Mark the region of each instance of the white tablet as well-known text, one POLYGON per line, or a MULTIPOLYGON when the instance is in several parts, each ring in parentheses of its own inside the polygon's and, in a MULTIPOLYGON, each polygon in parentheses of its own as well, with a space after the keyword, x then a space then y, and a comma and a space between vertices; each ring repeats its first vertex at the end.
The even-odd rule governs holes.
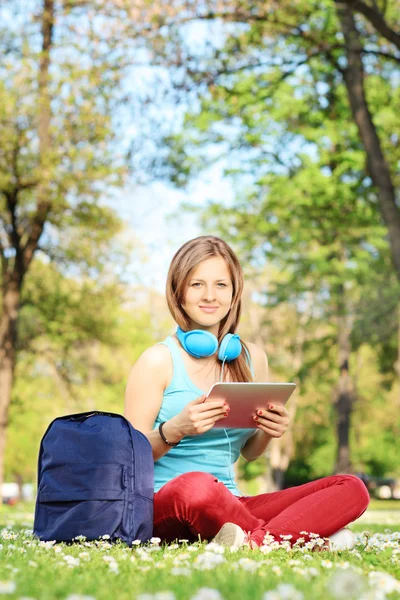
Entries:
POLYGON ((296 383, 269 383, 247 382, 218 382, 213 385, 208 393, 205 401, 222 399, 230 406, 229 416, 218 420, 213 427, 232 428, 256 428, 256 422, 252 419, 258 409, 267 409, 269 404, 279 404, 284 405, 292 394, 296 387, 296 383))

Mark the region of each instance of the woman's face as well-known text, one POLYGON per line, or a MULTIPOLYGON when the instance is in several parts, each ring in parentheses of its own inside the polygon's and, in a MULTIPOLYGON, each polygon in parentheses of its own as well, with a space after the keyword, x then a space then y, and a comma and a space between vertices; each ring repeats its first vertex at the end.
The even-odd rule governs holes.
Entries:
POLYGON ((191 329, 197 328, 209 330, 216 335, 218 331, 220 321, 226 316, 230 309, 232 300, 233 291, 233 287, 228 266, 223 258, 218 256, 202 261, 193 271, 188 281, 182 306, 191 321, 191 329))

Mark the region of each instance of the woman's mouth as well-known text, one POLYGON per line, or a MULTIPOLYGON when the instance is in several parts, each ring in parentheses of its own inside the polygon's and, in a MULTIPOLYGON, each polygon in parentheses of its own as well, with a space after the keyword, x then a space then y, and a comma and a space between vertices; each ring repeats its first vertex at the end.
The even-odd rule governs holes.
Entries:
POLYGON ((214 307, 200 306, 200 309, 205 312, 208 313, 214 313, 217 309, 218 311, 218 307, 214 307))

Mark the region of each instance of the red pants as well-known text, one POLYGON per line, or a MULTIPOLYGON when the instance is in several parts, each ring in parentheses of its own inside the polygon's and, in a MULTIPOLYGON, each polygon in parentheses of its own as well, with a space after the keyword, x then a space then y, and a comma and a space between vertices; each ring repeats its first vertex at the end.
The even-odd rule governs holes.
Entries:
POLYGON ((247 532, 257 545, 261 545, 267 530, 278 541, 282 541, 280 535, 293 535, 290 541, 292 545, 299 537, 309 538, 299 533, 302 531, 317 533, 322 537, 328 537, 358 518, 365 512, 370 500, 367 489, 360 479, 352 475, 336 475, 323 478, 306 484, 276 492, 250 496, 238 497, 233 495, 226 486, 211 474, 200 472, 189 472, 175 478, 163 486, 154 496, 154 535, 168 542, 178 539, 196 540, 212 538, 226 522, 234 522, 247 532))

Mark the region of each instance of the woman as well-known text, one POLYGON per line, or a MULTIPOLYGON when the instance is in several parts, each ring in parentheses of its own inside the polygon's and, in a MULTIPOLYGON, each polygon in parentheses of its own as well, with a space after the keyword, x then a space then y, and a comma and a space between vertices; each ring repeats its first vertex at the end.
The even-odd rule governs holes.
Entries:
POLYGON ((354 536, 344 526, 358 518, 367 508, 370 496, 361 480, 351 475, 336 475, 281 491, 253 496, 243 496, 235 485, 232 466, 240 454, 249 462, 263 455, 272 438, 280 438, 288 428, 289 414, 283 406, 271 404, 254 416, 255 430, 212 428, 217 421, 226 418, 230 408, 222 401, 204 402, 207 392, 216 381, 268 381, 268 362, 264 351, 256 345, 242 341, 234 359, 227 361, 225 347, 236 330, 240 319, 243 276, 240 263, 230 247, 218 237, 202 236, 185 243, 176 253, 169 268, 166 293, 169 309, 178 326, 176 334, 146 350, 138 359, 129 376, 126 393, 124 414, 134 426, 146 435, 152 446, 155 465, 154 535, 166 541, 184 538, 190 541, 206 538, 235 549, 246 544, 254 549, 261 545, 267 532, 274 541, 282 541, 286 535, 293 545, 300 537, 309 542, 311 532, 330 539, 325 542, 325 548, 350 548, 354 543, 354 536), (216 343, 208 352, 198 350, 198 341, 216 343), (193 330, 201 330, 193 345, 193 330))

